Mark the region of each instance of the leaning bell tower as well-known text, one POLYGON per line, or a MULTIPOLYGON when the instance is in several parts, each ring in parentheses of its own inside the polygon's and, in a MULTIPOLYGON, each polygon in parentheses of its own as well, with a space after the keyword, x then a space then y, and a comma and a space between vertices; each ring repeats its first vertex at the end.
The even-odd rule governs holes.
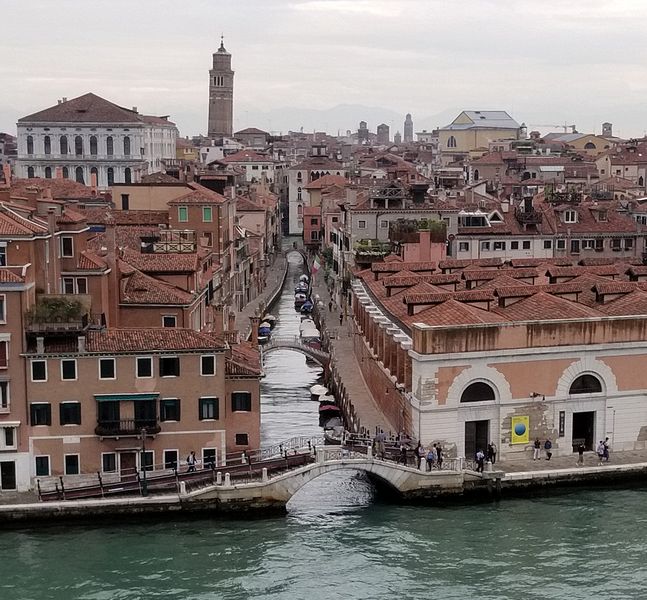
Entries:
POLYGON ((219 49, 213 55, 213 63, 212 68, 209 72, 209 101, 208 138, 231 137, 233 132, 232 126, 233 122, 233 88, 234 72, 231 68, 231 54, 226 51, 222 36, 219 49))

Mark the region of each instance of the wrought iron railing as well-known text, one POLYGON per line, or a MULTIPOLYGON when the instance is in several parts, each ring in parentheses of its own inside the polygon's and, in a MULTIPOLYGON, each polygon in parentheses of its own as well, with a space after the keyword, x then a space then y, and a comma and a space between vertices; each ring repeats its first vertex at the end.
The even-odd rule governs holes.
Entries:
POLYGON ((146 430, 146 435, 152 435, 160 432, 161 428, 157 419, 121 419, 117 420, 99 420, 95 430, 96 434, 102 437, 120 435, 140 435, 142 430, 146 430))

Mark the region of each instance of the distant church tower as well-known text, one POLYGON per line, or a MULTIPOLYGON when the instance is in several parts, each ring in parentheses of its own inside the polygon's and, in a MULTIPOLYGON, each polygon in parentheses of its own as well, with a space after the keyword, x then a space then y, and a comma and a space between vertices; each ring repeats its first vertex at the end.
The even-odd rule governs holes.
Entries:
POLYGON ((407 113, 405 118, 404 125, 404 134, 403 139, 405 143, 413 142, 413 123, 411 114, 407 113))
POLYGON ((209 138, 231 137, 233 132, 232 126, 233 122, 233 88, 234 72, 231 68, 231 55, 225 50, 223 37, 221 40, 221 45, 217 52, 213 54, 213 67, 209 72, 210 77, 209 90, 209 103, 208 134, 209 138))

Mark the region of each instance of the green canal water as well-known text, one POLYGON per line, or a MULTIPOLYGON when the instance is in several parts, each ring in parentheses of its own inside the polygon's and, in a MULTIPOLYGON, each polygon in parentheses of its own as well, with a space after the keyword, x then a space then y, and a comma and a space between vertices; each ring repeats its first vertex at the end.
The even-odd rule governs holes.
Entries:
MULTIPOLYGON (((103 525, 51 526, 0 532, 0 600, 135 600, 152 598, 175 600, 238 599, 305 600, 333 599, 400 600, 502 599, 583 600, 647 599, 647 489, 582 491, 542 498, 504 501, 499 504, 447 507, 409 507, 384 504, 361 474, 337 472, 310 482, 289 502, 287 516, 253 520, 210 519, 103 525)), ((301 354, 280 351, 268 356, 263 384, 263 439, 266 444, 299 435, 318 434, 316 403, 309 401, 308 390, 318 379, 321 369, 306 364, 301 354)), ((284 295, 274 311, 280 317, 279 334, 296 334, 299 320, 292 305, 292 284, 300 272, 293 264, 284 295)))

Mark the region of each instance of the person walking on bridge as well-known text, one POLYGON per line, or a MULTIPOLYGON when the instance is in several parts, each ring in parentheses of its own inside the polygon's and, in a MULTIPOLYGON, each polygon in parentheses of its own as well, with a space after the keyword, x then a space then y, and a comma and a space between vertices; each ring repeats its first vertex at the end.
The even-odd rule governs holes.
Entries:
POLYGON ((437 461, 438 469, 442 469, 443 457, 443 450, 440 443, 436 444, 438 445, 434 444, 435 449, 436 447, 437 461))
POLYGON ((425 449, 422 445, 420 440, 419 439, 418 444, 416 450, 416 455, 417 469, 420 470, 421 463, 424 459, 426 454, 425 449))

